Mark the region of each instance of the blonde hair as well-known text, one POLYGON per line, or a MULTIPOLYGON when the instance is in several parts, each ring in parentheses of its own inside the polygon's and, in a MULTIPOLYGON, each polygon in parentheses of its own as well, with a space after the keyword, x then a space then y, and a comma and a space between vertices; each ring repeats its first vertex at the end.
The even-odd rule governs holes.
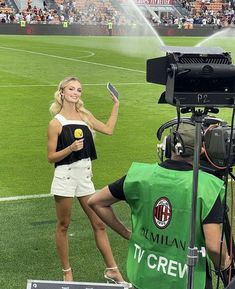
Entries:
MULTIPOLYGON (((54 94, 54 101, 51 105, 49 109, 49 113, 50 112, 52 116, 54 116, 60 112, 63 106, 63 100, 61 92, 63 92, 64 88, 72 81, 76 81, 80 83, 81 83, 79 79, 76 77, 72 76, 68 76, 61 81, 60 82, 56 91, 54 94)), ((90 128, 92 129, 92 125, 89 120, 89 116, 91 113, 86 109, 85 109, 83 101, 79 98, 79 99, 75 106, 76 110, 80 113, 83 121, 87 123, 90 128)))

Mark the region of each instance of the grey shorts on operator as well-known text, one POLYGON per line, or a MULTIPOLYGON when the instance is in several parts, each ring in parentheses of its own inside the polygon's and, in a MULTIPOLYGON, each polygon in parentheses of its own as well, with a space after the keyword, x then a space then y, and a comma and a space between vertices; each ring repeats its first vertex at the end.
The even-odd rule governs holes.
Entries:
POLYGON ((94 185, 92 181, 92 164, 90 158, 86 159, 83 159, 68 165, 63 165, 55 167, 54 176, 51 187, 51 194, 60 196, 69 197, 80 197, 93 194, 95 191, 94 185))

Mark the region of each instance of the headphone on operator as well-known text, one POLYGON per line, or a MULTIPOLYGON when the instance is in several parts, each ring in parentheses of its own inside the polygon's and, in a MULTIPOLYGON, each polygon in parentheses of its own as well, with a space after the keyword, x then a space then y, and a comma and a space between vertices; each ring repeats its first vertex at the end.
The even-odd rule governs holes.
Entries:
POLYGON ((165 138, 163 147, 164 153, 164 157, 166 158, 170 158, 171 156, 171 151, 174 151, 177 155, 181 155, 183 157, 187 157, 192 156, 194 152, 194 148, 190 147, 185 144, 181 135, 178 130, 179 125, 183 123, 189 124, 195 127, 195 125, 190 118, 181 118, 179 123, 178 119, 174 119, 169 121, 161 126, 156 133, 158 140, 161 140, 162 135, 165 129, 171 127, 171 129, 170 134, 166 137, 165 138))

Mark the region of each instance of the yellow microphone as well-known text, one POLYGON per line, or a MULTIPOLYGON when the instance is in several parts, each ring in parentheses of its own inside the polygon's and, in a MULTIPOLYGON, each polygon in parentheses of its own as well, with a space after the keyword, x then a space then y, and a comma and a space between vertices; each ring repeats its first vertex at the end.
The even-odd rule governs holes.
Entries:
POLYGON ((79 139, 83 137, 83 133, 82 129, 75 129, 74 131, 74 135, 75 139, 79 139))

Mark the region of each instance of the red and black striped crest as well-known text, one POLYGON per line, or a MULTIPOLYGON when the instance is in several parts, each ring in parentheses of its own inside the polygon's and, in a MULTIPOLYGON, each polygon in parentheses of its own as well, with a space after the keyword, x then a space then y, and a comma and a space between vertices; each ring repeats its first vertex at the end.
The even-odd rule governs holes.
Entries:
POLYGON ((160 197, 155 203, 153 210, 153 217, 155 225, 159 228, 162 229, 166 228, 169 224, 171 220, 172 214, 172 207, 170 202, 168 198, 164 197, 160 197))

